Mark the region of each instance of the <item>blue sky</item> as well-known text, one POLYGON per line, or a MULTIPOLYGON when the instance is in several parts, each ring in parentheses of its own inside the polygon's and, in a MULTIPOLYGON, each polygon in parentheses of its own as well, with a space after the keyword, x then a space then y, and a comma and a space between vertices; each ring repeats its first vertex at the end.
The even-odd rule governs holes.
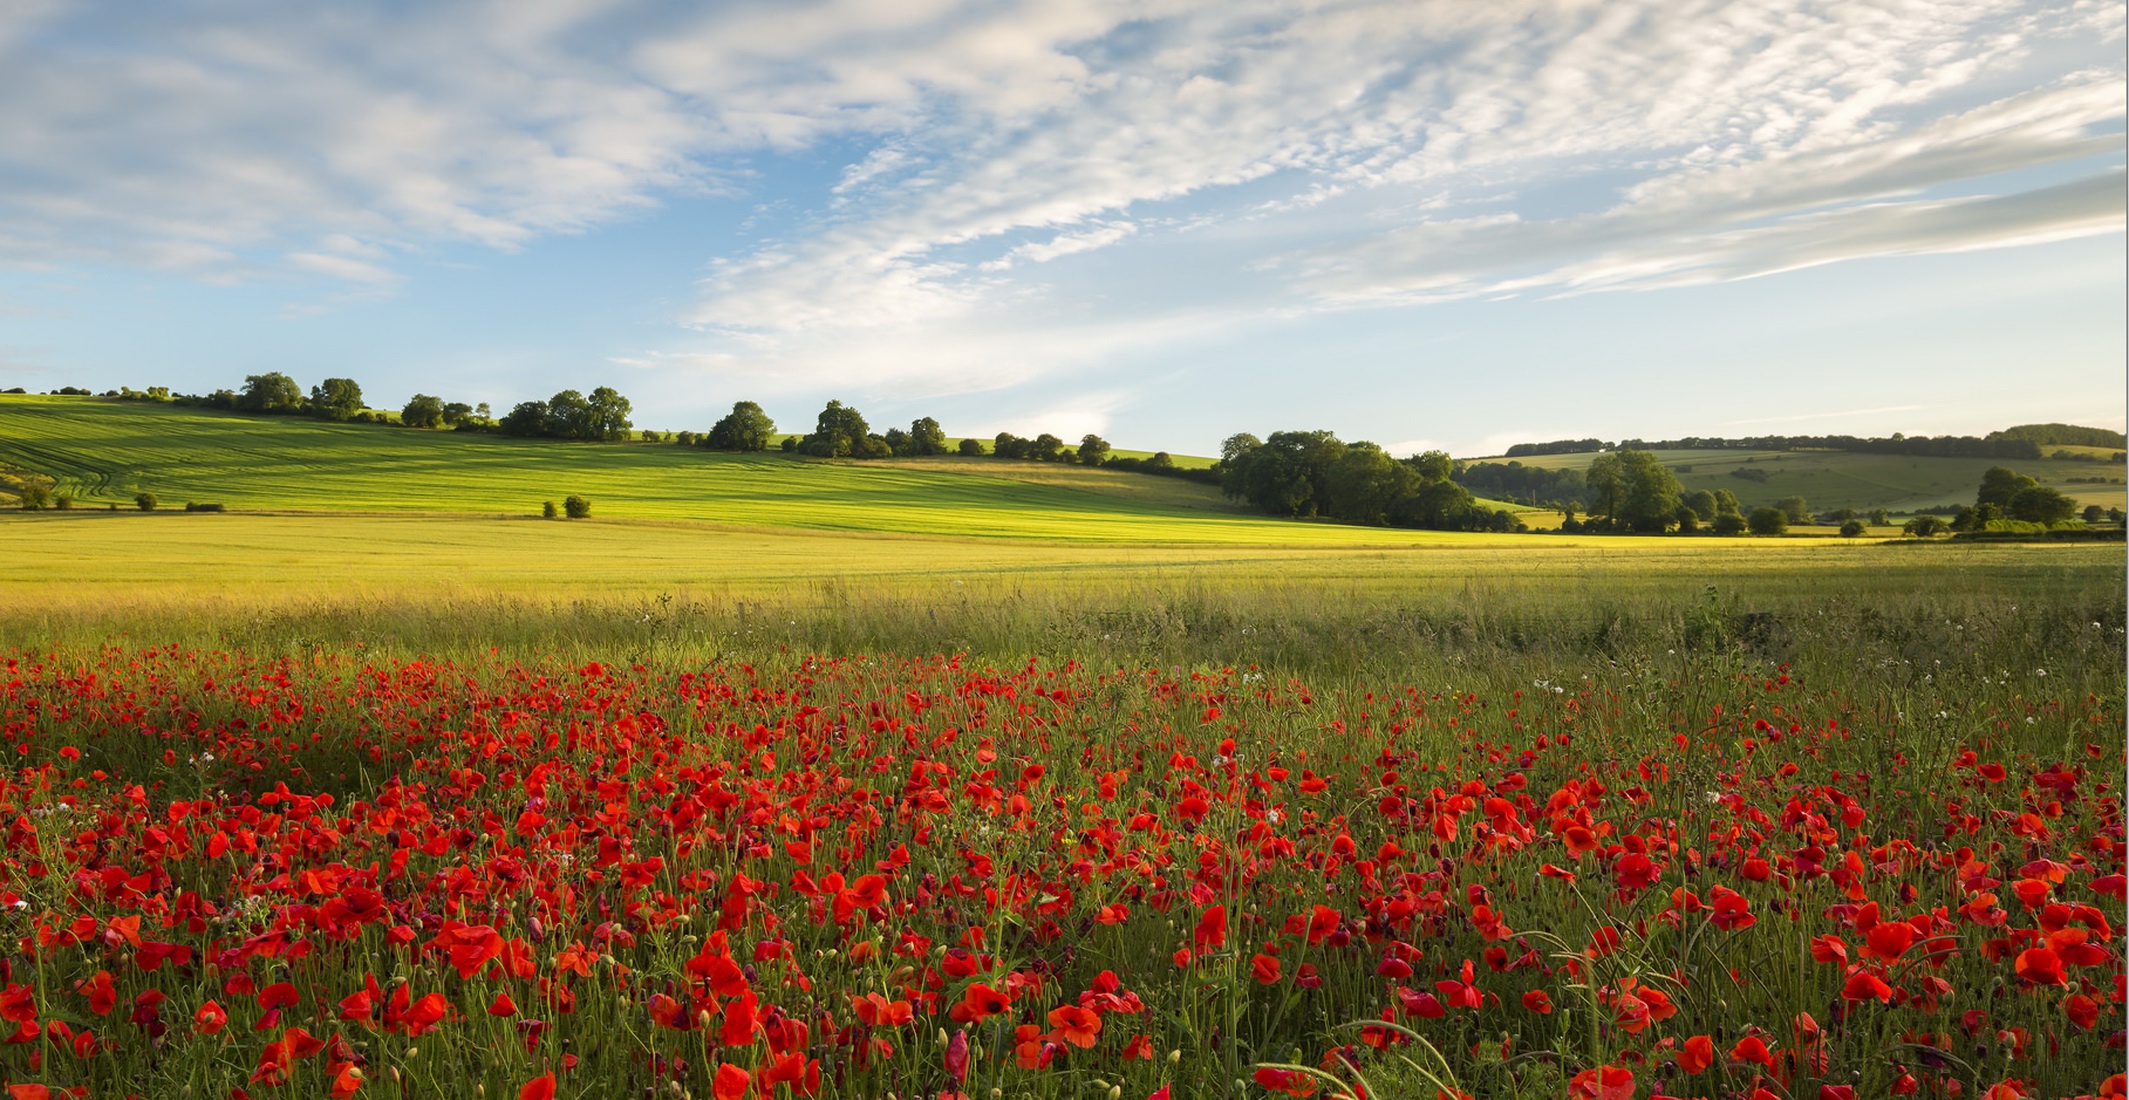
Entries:
POLYGON ((2033 420, 2124 423, 2124 9, 2114 1, 1652 2, 866 0, 672 5, 613 0, 294 5, 236 0, 129 5, 30 0, 0 9, 0 387, 236 386, 247 373, 356 377, 374 405, 396 406, 416 391, 496 405, 606 384, 633 398, 641 425, 701 429, 742 397, 801 430, 829 397, 858 405, 879 428, 932 414, 953 434, 1100 432, 1120 446, 1206 453, 1230 432, 1322 427, 1391 447, 1485 454, 1522 439, 1773 432, 1968 433, 2033 420))

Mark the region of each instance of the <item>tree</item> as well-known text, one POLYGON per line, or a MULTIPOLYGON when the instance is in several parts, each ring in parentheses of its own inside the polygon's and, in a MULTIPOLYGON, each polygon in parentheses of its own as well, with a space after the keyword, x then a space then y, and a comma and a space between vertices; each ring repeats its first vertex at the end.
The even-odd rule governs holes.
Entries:
POLYGON ((293 379, 284 373, 270 372, 263 374, 246 376, 243 393, 237 398, 236 406, 243 411, 272 414, 289 414, 300 412, 304 404, 302 392, 293 379))
POLYGON ((547 414, 542 434, 555 438, 577 440, 594 438, 591 405, 579 391, 568 389, 557 393, 547 401, 547 414))
POLYGON ((590 515, 591 505, 588 499, 580 495, 572 494, 564 498, 563 509, 567 518, 574 519, 586 518, 590 515))
POLYGON ((913 421, 908 433, 911 453, 918 456, 946 455, 949 450, 943 430, 937 421, 930 417, 922 417, 913 421))
POLYGON ((961 439, 957 449, 959 454, 963 456, 974 457, 983 455, 987 452, 981 439, 971 437, 961 439))
POLYGON ((1601 511, 1613 525, 1640 532, 1660 532, 1666 529, 1676 515, 1681 504, 1682 491, 1672 471, 1658 460, 1653 452, 1641 450, 1617 450, 1598 455, 1583 476, 1593 494, 1592 511, 1601 511))
POLYGON ((713 450, 746 453, 765 451, 776 436, 776 426, 759 405, 752 401, 739 401, 734 404, 730 413, 715 423, 701 444, 713 450))
POLYGON ((1062 439, 1050 433, 1043 433, 1028 442, 1025 453, 1026 457, 1039 461, 1056 461, 1064 447, 1062 439))
POLYGON ((584 421, 584 432, 579 438, 589 440, 618 441, 625 440, 632 425, 629 418, 631 411, 631 401, 610 387, 603 386, 594 389, 587 399, 584 421))
POLYGON ((1747 518, 1748 527, 1752 534, 1763 536, 1775 536, 1784 534, 1787 530, 1789 517, 1786 511, 1777 507, 1761 507, 1753 510, 1747 518))
POLYGON ((542 516, 546 519, 555 519, 559 517, 559 511, 555 502, 551 501, 545 501, 542 505, 542 516))
POLYGON ((1865 524, 1861 520, 1851 519, 1842 524, 1839 530, 1841 536, 1847 538, 1854 538, 1862 536, 1866 530, 1865 524))
POLYGON ((1242 499, 1272 514, 1292 516, 1314 515, 1329 508, 1328 480, 1330 469, 1347 447, 1328 430, 1275 432, 1263 442, 1254 444, 1254 436, 1232 436, 1223 447, 1222 489, 1232 499, 1242 499))
POLYGON ((2012 519, 2050 525, 2068 520, 2077 513, 2077 503, 2054 488, 2035 485, 2021 490, 2010 498, 2006 510, 2012 519))
POLYGON ((2086 524, 2099 524, 2106 518, 2104 509, 2099 504, 2090 504, 2083 509, 2081 517, 2086 524))
POLYGON ((2000 510, 2006 507, 2014 496, 2022 490, 2038 487, 2038 481, 2030 476, 2021 475, 2006 467, 1996 466, 1984 471, 1976 497, 1976 506, 1987 504, 1995 505, 2000 510))
POLYGON ((1423 482, 1431 483, 1451 479, 1455 469, 1453 459, 1443 450, 1429 450, 1408 458, 1406 462, 1423 482))
POLYGON ((1711 529, 1714 534, 1725 537, 1733 537, 1745 533, 1748 527, 1746 519, 1735 510, 1724 512, 1719 512, 1711 523, 1711 529))
POLYGON ((1911 518, 1902 526, 1903 533, 1911 537, 1922 538, 1930 538, 1947 530, 1948 526, 1944 520, 1935 515, 1921 514, 1911 518))
POLYGON ((1869 524, 1876 526, 1884 526, 1889 524, 1890 520, 1888 512, 1882 508, 1871 510, 1868 514, 1869 524))
POLYGON ((136 507, 142 511, 155 511, 158 505, 158 499, 154 493, 145 491, 136 494, 135 501, 136 507))
POLYGON ((992 453, 999 458, 1026 458, 1028 441, 1009 432, 999 432, 994 439, 992 453))
POLYGON ((909 433, 899 428, 889 428, 881 437, 886 443, 891 454, 896 457, 908 457, 916 455, 909 433))
POLYGON ((1390 522, 1398 526, 1448 530, 1473 528, 1474 521, 1491 520, 1475 503, 1469 491, 1455 481, 1444 479, 1422 483, 1414 493, 1399 500, 1392 506, 1390 522))
POLYGON ((1698 520, 1703 522, 1712 521, 1719 511, 1717 496, 1706 488, 1685 493, 1682 498, 1684 505, 1689 508, 1698 520))
POLYGON ((547 433, 550 416, 548 403, 540 401, 528 401, 517 404, 500 422, 500 427, 506 434, 519 437, 537 437, 547 433))
POLYGON ((345 378, 327 378, 311 390, 310 405, 313 415, 325 419, 346 422, 362 411, 365 407, 360 386, 354 380, 345 378))
POLYGON ((1363 441, 1349 444, 1331 466, 1326 479, 1325 513, 1346 522, 1374 525, 1387 524, 1392 509, 1400 499, 1412 496, 1423 482, 1415 468, 1393 459, 1376 444, 1363 441))
POLYGON ((1781 509, 1785 514, 1790 524, 1804 525, 1812 523, 1812 515, 1803 496, 1788 496, 1776 501, 1774 507, 1781 509))
POLYGON ((51 505, 52 499, 50 487, 38 482, 27 482, 18 486, 17 495, 21 509, 25 511, 40 511, 51 505))
POLYGON ((1096 434, 1090 433, 1083 436, 1077 451, 1077 457, 1080 464, 1091 466, 1099 466, 1107 459, 1112 449, 1109 443, 1096 434))
POLYGON ((1716 489, 1714 493, 1717 514, 1743 514, 1739 501, 1729 489, 1716 489))
MULTIPOLYGON (((462 427, 474 414, 474 407, 462 402, 448 402, 443 405, 443 422, 453 428, 462 427)), ((487 419, 484 411, 480 414, 482 419, 487 419)), ((482 409, 487 409, 483 404, 482 409)))
POLYGON ((820 457, 863 457, 868 449, 866 441, 870 433, 868 425, 857 409, 843 405, 840 401, 830 400, 818 416, 815 430, 802 441, 798 448, 804 453, 820 457))
POLYGON ((401 413, 401 424, 407 427, 428 429, 442 427, 446 421, 446 406, 439 397, 416 393, 404 406, 401 413))

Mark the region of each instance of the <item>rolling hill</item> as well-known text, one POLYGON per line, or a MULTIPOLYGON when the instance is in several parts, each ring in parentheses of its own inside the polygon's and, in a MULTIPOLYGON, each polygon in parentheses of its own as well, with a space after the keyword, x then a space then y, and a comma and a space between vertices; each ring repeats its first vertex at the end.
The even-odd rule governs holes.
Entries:
POLYGON ((78 507, 130 506, 135 493, 152 492, 169 506, 211 501, 244 511, 537 515, 542 503, 578 493, 592 500, 596 517, 707 521, 742 527, 1075 541, 1325 545, 1415 543, 1421 533, 1279 520, 1237 509, 1210 486, 1122 471, 982 458, 833 462, 771 454, 731 455, 655 443, 585 444, 227 413, 157 403, 27 395, 0 396, 0 463, 56 479, 56 492, 75 495, 78 507))
MULTIPOLYGON (((2083 503, 2122 508, 2125 501, 2124 469, 2099 448, 2057 448, 2081 457, 2028 460, 1890 455, 1818 450, 1665 450, 1653 452, 1674 471, 1685 490, 1729 489, 1746 508, 1771 504, 1790 496, 1802 496, 1812 510, 1822 512, 1843 508, 1902 512, 1973 501, 1982 473, 1992 466, 2008 466, 2083 503)), ((1579 453, 1478 460, 1490 462, 1518 461, 1526 466, 1550 469, 1586 469, 1595 454, 1579 453)))

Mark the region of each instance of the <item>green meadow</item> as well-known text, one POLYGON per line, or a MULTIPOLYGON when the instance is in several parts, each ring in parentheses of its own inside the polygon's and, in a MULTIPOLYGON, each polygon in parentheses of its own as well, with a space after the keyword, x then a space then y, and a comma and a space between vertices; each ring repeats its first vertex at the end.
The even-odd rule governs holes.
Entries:
POLYGON ((169 508, 198 500, 245 511, 461 513, 526 516, 573 493, 590 498, 597 516, 700 521, 766 528, 1080 541, 1406 545, 1425 539, 1417 533, 1278 521, 1232 508, 1209 486, 1122 472, 983 458, 854 463, 798 459, 779 454, 729 455, 666 444, 585 444, 213 412, 155 404, 58 397, 0 396, 0 463, 55 479, 55 492, 75 494, 78 508, 131 504, 135 493, 152 492, 169 508))
MULTIPOLYGON (((1598 645, 1617 635, 1677 636, 1696 618, 1773 614, 1792 622, 1833 609, 1939 621, 1969 602, 2115 622, 2123 593, 2119 549, 2105 546, 1928 544, 1814 535, 1773 539, 1468 534, 1277 520, 1244 512, 1207 485, 1127 472, 984 458, 939 458, 860 463, 717 454, 665 444, 578 444, 234 414, 83 398, 0 397, 0 464, 54 478, 74 510, 0 513, 0 643, 179 641, 277 647, 354 639, 407 649, 668 644, 914 652, 942 648, 1312 665, 1393 661, 1449 644, 1598 645), (588 520, 537 519, 540 503, 574 493, 594 501, 588 520), (186 500, 225 503, 228 513, 184 513, 186 500), (162 498, 158 512, 132 508, 142 490, 162 498)), ((1781 456, 1765 463, 1799 475, 1816 456, 1781 456)), ((1720 476, 1689 455, 1687 479, 1720 476)), ((1807 485, 1799 491, 1820 508, 1837 502, 1807 485)))
MULTIPOLYGON (((1992 466, 2008 466, 2085 504, 2123 508, 2126 499, 2122 465, 2104 460, 2112 453, 2099 448, 2043 447, 2044 452, 2064 451, 2089 456, 2092 460, 2046 458, 2031 460, 1886 455, 1831 451, 1667 450, 1653 452, 1673 471, 1686 491, 1728 489, 1748 508, 1800 495, 1815 512, 1843 508, 1905 512, 1949 504, 1972 503, 1983 472, 1992 466), (2071 479, 2108 479, 2098 482, 2071 479)), ((1517 457, 1523 465, 1551 469, 1586 469, 1594 454, 1517 457)))

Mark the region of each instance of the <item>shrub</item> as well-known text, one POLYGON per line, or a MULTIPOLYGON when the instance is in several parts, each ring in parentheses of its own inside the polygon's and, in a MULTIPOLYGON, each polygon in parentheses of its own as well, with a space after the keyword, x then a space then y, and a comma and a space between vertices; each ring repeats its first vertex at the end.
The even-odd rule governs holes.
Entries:
POLYGON ((156 510, 158 503, 156 495, 151 492, 140 492, 134 499, 137 508, 143 512, 156 510))
POLYGON ((550 519, 558 518, 559 514, 558 508, 555 502, 551 501, 545 501, 542 506, 542 512, 543 518, 550 519))
POLYGON ((218 502, 188 502, 183 506, 186 512, 220 513, 226 511, 225 506, 218 502))
POLYGON ((72 510, 75 503, 75 497, 70 494, 59 494, 54 499, 53 506, 58 510, 72 510))
POLYGON ((563 505, 566 516, 571 519, 587 518, 591 510, 591 505, 588 499, 580 495, 572 494, 565 498, 563 505))
POLYGON ((1779 507, 1762 507, 1753 510, 1747 518, 1747 525, 1752 534, 1763 536, 1773 536, 1785 534, 1789 521, 1789 514, 1779 507))
POLYGON ((1865 524, 1859 520, 1849 519, 1839 528, 1839 533, 1842 537, 1853 538, 1862 536, 1866 530, 1865 524))
POLYGON ((35 511, 42 510, 51 504, 51 495, 49 487, 34 483, 24 483, 17 491, 20 507, 25 511, 35 511))
POLYGON ((1733 537, 1743 534, 1747 529, 1747 522, 1744 517, 1734 512, 1725 512, 1715 516, 1711 523, 1712 532, 1719 536, 1733 537))
POLYGON ((984 444, 980 439, 972 438, 962 438, 959 443, 957 448, 959 455, 972 457, 985 455, 986 451, 984 444))
POLYGON ((1930 538, 1948 529, 1948 524, 1940 517, 1930 514, 1921 514, 1913 517, 1903 525, 1903 533, 1911 537, 1930 538))

